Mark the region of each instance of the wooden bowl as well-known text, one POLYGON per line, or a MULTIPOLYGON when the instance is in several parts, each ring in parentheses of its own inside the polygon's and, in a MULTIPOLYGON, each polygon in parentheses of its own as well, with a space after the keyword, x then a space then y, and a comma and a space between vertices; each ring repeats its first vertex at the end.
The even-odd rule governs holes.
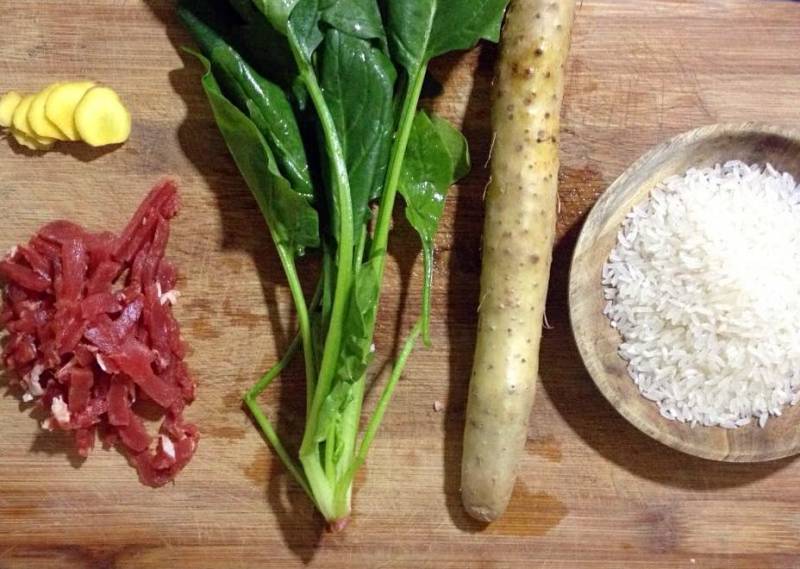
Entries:
POLYGON ((682 134, 651 150, 625 171, 605 192, 591 211, 581 232, 572 261, 569 289, 570 315, 576 342, 585 365, 594 381, 608 401, 629 421, 646 434, 671 447, 690 454, 713 460, 743 462, 768 461, 800 453, 800 404, 785 408, 782 417, 771 417, 763 429, 754 422, 747 426, 736 429, 696 426, 666 419, 660 415, 657 404, 644 398, 626 371, 626 362, 617 354, 621 337, 603 314, 604 302, 601 281, 601 270, 616 242, 617 234, 625 216, 635 204, 646 198, 655 185, 671 175, 682 174, 692 166, 709 166, 735 159, 750 163, 770 163, 781 171, 787 171, 800 181, 800 133, 777 127, 748 123, 739 125, 717 125, 701 128, 682 134))

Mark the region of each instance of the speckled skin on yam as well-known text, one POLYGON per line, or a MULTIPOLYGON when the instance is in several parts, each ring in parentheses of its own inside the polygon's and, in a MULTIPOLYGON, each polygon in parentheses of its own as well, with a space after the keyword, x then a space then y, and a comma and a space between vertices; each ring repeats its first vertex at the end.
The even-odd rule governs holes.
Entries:
POLYGON ((564 72, 576 0, 513 0, 509 9, 501 43, 492 116, 495 137, 491 167, 491 181, 487 190, 478 332, 468 403, 462 467, 462 500, 470 515, 484 521, 494 520, 505 511, 513 489, 519 459, 525 444, 538 371, 538 355, 556 221, 559 117, 564 85, 564 72))

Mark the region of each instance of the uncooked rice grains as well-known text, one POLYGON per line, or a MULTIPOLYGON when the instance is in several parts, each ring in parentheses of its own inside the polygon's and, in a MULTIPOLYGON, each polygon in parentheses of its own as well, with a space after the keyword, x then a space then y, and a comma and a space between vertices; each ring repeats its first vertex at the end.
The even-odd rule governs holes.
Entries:
POLYGON ((643 396, 657 403, 663 416, 688 423, 733 428, 745 425, 755 419, 763 427, 770 416, 779 416, 785 405, 800 401, 800 188, 790 174, 779 172, 770 165, 751 165, 734 161, 708 168, 697 168, 664 181, 627 215, 615 246, 603 268, 602 279, 606 301, 605 313, 622 337, 619 353, 628 363, 628 370, 643 396))

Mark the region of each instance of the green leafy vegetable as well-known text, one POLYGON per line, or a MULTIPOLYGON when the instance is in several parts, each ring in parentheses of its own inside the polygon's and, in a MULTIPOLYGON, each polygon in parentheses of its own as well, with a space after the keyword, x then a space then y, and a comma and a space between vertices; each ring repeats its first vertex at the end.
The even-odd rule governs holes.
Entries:
POLYGON ((300 50, 306 59, 310 59, 313 53, 322 41, 323 35, 319 26, 322 10, 321 4, 325 0, 299 0, 289 20, 289 31, 290 43, 296 42, 294 47, 300 50))
POLYGON ((231 39, 230 44, 239 51, 246 60, 258 73, 287 90, 287 96, 291 95, 293 99, 298 99, 298 93, 292 89, 297 86, 298 72, 287 38, 273 28, 261 18, 237 27, 233 36, 235 40, 231 39))
POLYGON ((435 236, 449 186, 468 172, 469 164, 466 140, 450 123, 417 110, 430 58, 451 50, 469 48, 482 38, 496 39, 507 0, 187 0, 179 5, 180 16, 206 57, 199 56, 207 71, 201 80, 221 133, 268 225, 289 284, 298 317, 299 332, 285 356, 245 396, 246 405, 276 453, 333 528, 342 528, 350 514, 353 481, 379 428, 404 367, 420 334, 429 344, 430 296, 435 236), (365 428, 359 429, 368 368, 375 352, 373 341, 395 199, 399 191, 405 197, 407 218, 422 240, 425 278, 421 316, 408 335, 388 381, 365 428), (288 451, 257 402, 260 394, 284 369, 295 352, 302 350, 306 375, 306 422, 297 459, 288 451), (295 263, 296 256, 319 247, 322 259, 318 290, 310 303, 304 298, 295 263))
POLYGON ((299 0, 252 0, 253 4, 262 12, 272 26, 277 30, 285 34, 287 31, 289 18, 295 6, 297 5, 299 0))
POLYGON ((452 177, 449 185, 459 180, 467 175, 471 168, 469 149, 467 141, 463 134, 447 120, 434 115, 430 119, 434 129, 441 141, 448 154, 452 167, 452 177))
POLYGON ((437 117, 430 118, 424 111, 420 111, 414 121, 398 189, 406 202, 406 216, 421 238, 424 266, 424 280, 422 318, 423 339, 429 344, 430 299, 433 273, 433 255, 434 239, 444 207, 447 189, 469 171, 469 158, 467 142, 461 133, 445 120, 437 117))
POLYGON ((281 88, 260 76, 243 58, 209 27, 190 12, 182 11, 183 20, 194 33, 203 50, 207 53, 217 76, 239 108, 247 111, 274 153, 284 174, 296 191, 309 198, 313 199, 313 189, 305 150, 298 126, 289 100, 281 88))
POLYGON ((355 37, 368 40, 378 40, 382 46, 386 46, 386 37, 382 22, 380 11, 377 4, 374 0, 338 0, 323 12, 321 16, 323 21, 338 30, 355 37))
POLYGON ((319 247, 318 214, 305 197, 293 190, 288 181, 280 174, 273 155, 256 125, 223 95, 214 76, 210 71, 212 65, 205 57, 196 54, 208 71, 202 79, 202 84, 211 105, 218 125, 232 155, 270 227, 274 232, 277 243, 292 250, 302 251, 305 247, 319 247))
POLYGON ((380 194, 385 176, 393 129, 393 99, 396 74, 391 62, 383 52, 366 41, 335 30, 329 30, 321 50, 320 63, 320 83, 342 143, 350 181, 354 223, 357 231, 367 219, 368 202, 380 194))
POLYGON ((396 60, 412 75, 435 57, 451 51, 466 49, 473 46, 481 39, 498 41, 506 0, 385 0, 387 11, 387 23, 389 42, 396 60))
POLYGON ((341 351, 336 373, 336 382, 354 383, 362 378, 373 356, 372 340, 377 310, 377 303, 380 290, 378 278, 379 267, 377 261, 373 260, 365 264, 361 269, 355 280, 354 291, 345 321, 344 335, 345 339, 341 351))

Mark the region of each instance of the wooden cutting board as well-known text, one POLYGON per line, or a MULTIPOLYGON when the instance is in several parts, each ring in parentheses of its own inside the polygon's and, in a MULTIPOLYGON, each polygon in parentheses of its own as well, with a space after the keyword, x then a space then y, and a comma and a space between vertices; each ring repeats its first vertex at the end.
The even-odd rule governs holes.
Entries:
MULTIPOLYGON (((43 431, 10 393, 0 392, 0 568, 236 568, 265 567, 384 568, 425 567, 762 568, 800 567, 800 465, 791 459, 765 464, 716 464, 680 454, 644 437, 609 407, 584 371, 570 333, 566 303, 568 261, 583 218, 600 192, 646 149, 674 134, 702 124, 758 120, 800 128, 800 3, 778 0, 585 0, 578 14, 564 111, 559 232, 548 310, 550 324, 542 349, 542 376, 518 487, 507 516, 486 530, 468 520, 461 508, 458 490, 463 416, 476 320, 484 168, 489 146, 489 90, 495 50, 490 47, 435 62, 432 71, 446 89, 433 106, 452 120, 463 120, 476 166, 472 175, 451 195, 439 238, 434 300, 433 348, 415 352, 357 487, 354 521, 344 534, 328 535, 303 494, 291 483, 239 406, 239 396, 287 343, 292 329, 291 306, 279 265, 260 218, 218 134, 198 84, 199 65, 183 61, 177 48, 190 42, 175 20, 171 3, 162 0, 2 1, 0 89, 37 89, 54 80, 92 78, 115 86, 134 114, 131 142, 111 154, 76 146, 36 156, 0 141, 0 250, 25 239, 43 222, 64 216, 96 228, 118 229, 153 182, 166 173, 182 177, 183 213, 175 223, 169 252, 183 270, 178 315, 194 351, 189 362, 200 381, 199 398, 188 413, 204 431, 198 455, 174 485, 158 490, 142 487, 119 453, 98 450, 81 465, 63 437, 43 431)), ((419 250, 412 232, 398 219, 378 329, 378 373, 419 308, 419 250)), ((287 437, 298 439, 303 422, 299 369, 295 368, 263 400, 287 437)))

